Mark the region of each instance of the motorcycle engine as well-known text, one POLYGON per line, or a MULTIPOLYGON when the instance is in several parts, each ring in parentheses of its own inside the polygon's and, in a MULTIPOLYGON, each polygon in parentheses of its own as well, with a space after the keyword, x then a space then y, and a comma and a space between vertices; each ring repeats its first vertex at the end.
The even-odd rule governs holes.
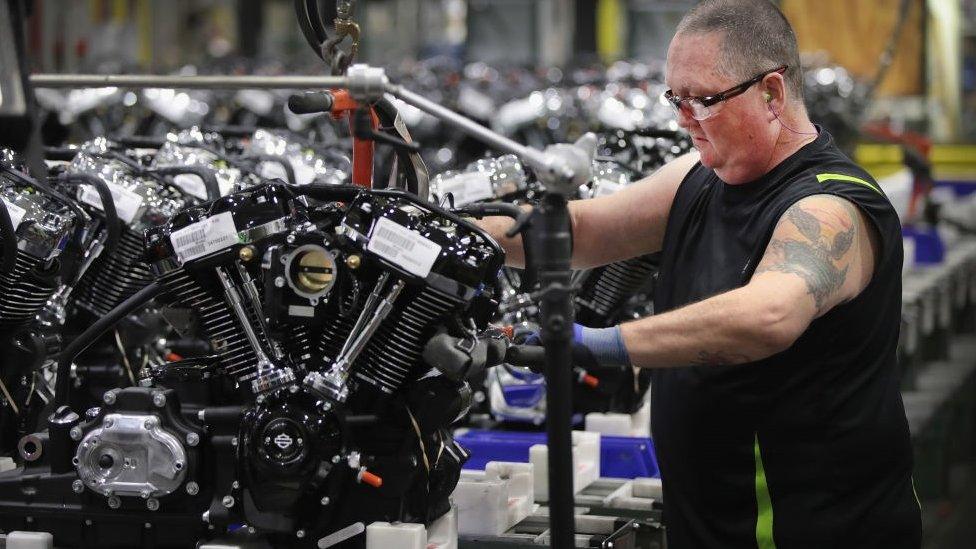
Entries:
MULTIPOLYGON (((469 453, 454 441, 448 427, 469 408, 472 392, 466 383, 449 380, 421 360, 424 344, 438 329, 483 330, 497 304, 497 274, 504 260, 502 249, 477 227, 408 193, 326 185, 295 187, 272 183, 233 193, 211 203, 184 209, 169 222, 146 231, 145 254, 160 285, 164 313, 182 335, 204 339, 211 349, 208 354, 145 367, 140 386, 111 390, 81 418, 65 406, 48 418, 49 429, 20 439, 23 467, 0 475, 0 529, 21 529, 24 515, 32 516, 32 528, 53 532, 58 544, 77 545, 96 538, 101 546, 131 546, 136 538, 157 547, 182 547, 241 528, 269 540, 276 547, 314 547, 325 537, 331 542, 375 520, 429 523, 449 510, 449 498, 469 453)), ((357 534, 342 546, 361 546, 366 540, 357 534)))

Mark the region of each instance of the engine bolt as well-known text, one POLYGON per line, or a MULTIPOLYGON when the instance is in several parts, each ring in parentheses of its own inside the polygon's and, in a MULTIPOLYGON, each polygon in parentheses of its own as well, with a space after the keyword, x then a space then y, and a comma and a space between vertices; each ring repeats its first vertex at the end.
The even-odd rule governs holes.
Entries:
POLYGON ((300 539, 304 538, 306 534, 304 530, 299 530, 297 531, 296 532, 296 537, 300 539))
POLYGON ((152 527, 152 524, 148 522, 144 523, 144 528, 149 529, 153 528, 152 527))
POLYGON ((327 496, 323 496, 320 501, 321 505, 325 506, 329 505, 331 501, 329 497, 327 496))
POLYGON ((114 390, 106 392, 103 396, 103 401, 108 405, 113 405, 116 401, 116 395, 114 390))
POLYGON ((231 443, 233 447, 237 447, 238 445, 238 439, 237 437, 233 437, 231 441, 231 443))
POLYGON ((361 265, 361 256, 357 255, 358 254, 354 254, 347 257, 345 262, 347 266, 352 269, 358 269, 361 265))
POLYGON ((93 524, 91 520, 92 519, 85 519, 84 523, 86 526, 90 526, 93 524))
POLYGON ((222 498, 222 505, 226 508, 230 509, 229 508, 233 507, 235 502, 234 498, 230 495, 227 495, 222 498))
POLYGON ((153 394, 153 404, 157 407, 163 408, 166 404, 166 395, 161 392, 157 392, 153 394))
POLYGON ((248 262, 254 258, 255 254, 255 250, 253 246, 248 245, 244 247, 239 250, 239 257, 241 261, 248 262))
POLYGON ((190 496, 199 494, 199 485, 195 482, 192 481, 187 483, 186 487, 186 491, 190 496))
POLYGON ((186 440, 188 445, 192 447, 197 446, 200 440, 199 434, 191 432, 186 435, 186 440))
POLYGON ((289 234, 286 238, 286 242, 289 244, 293 244, 294 243, 296 239, 294 234, 289 234))
POLYGON ((341 459, 339 455, 335 455, 332 459, 332 463, 337 464, 339 463, 341 459))
POLYGON ((72 482, 72 490, 76 493, 82 493, 84 490, 84 483, 80 480, 76 480, 72 482))
POLYGON ((151 498, 147 500, 147 509, 151 511, 156 511, 158 510, 160 506, 159 501, 155 498, 151 498))
POLYGON ((177 471, 183 470, 184 464, 182 461, 176 461, 174 464, 174 469, 177 471))
POLYGON ((121 506, 121 501, 119 497, 117 496, 110 496, 108 499, 108 506, 112 509, 117 509, 121 506))
POLYGON ((71 428, 69 432, 71 439, 76 441, 80 441, 83 435, 81 428, 77 426, 71 428))
POLYGON ((232 488, 236 490, 240 489, 240 485, 238 481, 237 482, 236 480, 232 482, 232 488))
POLYGON ((149 499, 151 492, 148 490, 143 490, 140 492, 140 496, 144 499, 149 499))
POLYGON ((256 534, 256 528, 252 526, 248 526, 247 529, 248 533, 252 535, 256 534))
POLYGON ((284 278, 280 276, 279 276, 274 279, 274 285, 279 288, 280 288, 284 287, 286 282, 284 278))

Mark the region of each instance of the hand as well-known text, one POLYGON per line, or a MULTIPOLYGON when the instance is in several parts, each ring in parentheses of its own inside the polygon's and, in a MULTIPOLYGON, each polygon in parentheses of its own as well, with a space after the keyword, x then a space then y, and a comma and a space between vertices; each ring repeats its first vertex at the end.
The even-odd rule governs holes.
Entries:
MULTIPOLYGON (((598 366, 622 366, 630 364, 629 357, 621 339, 619 327, 615 326, 610 328, 600 329, 588 328, 578 324, 573 324, 572 355, 573 365, 585 370, 594 368, 598 366)), ((525 345, 542 345, 539 332, 533 332, 525 341, 525 345)))

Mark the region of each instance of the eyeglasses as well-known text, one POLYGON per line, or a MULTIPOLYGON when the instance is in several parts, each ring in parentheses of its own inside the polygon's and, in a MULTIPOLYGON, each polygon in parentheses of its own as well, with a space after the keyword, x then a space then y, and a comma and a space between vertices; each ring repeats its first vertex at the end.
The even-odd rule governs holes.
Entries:
POLYGON ((679 115, 683 113, 698 121, 706 120, 720 111, 722 102, 740 95, 767 76, 774 73, 784 74, 789 66, 784 65, 779 68, 761 73, 746 81, 724 91, 708 96, 677 97, 670 88, 664 93, 664 97, 679 115))

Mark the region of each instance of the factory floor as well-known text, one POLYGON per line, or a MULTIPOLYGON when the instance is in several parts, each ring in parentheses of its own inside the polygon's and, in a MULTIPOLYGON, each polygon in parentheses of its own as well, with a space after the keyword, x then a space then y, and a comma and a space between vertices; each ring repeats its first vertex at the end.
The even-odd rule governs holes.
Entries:
POLYGON ((969 480, 955 492, 956 496, 953 502, 923 502, 922 507, 923 512, 924 536, 923 549, 976 549, 976 473, 976 463, 961 473, 969 480))

